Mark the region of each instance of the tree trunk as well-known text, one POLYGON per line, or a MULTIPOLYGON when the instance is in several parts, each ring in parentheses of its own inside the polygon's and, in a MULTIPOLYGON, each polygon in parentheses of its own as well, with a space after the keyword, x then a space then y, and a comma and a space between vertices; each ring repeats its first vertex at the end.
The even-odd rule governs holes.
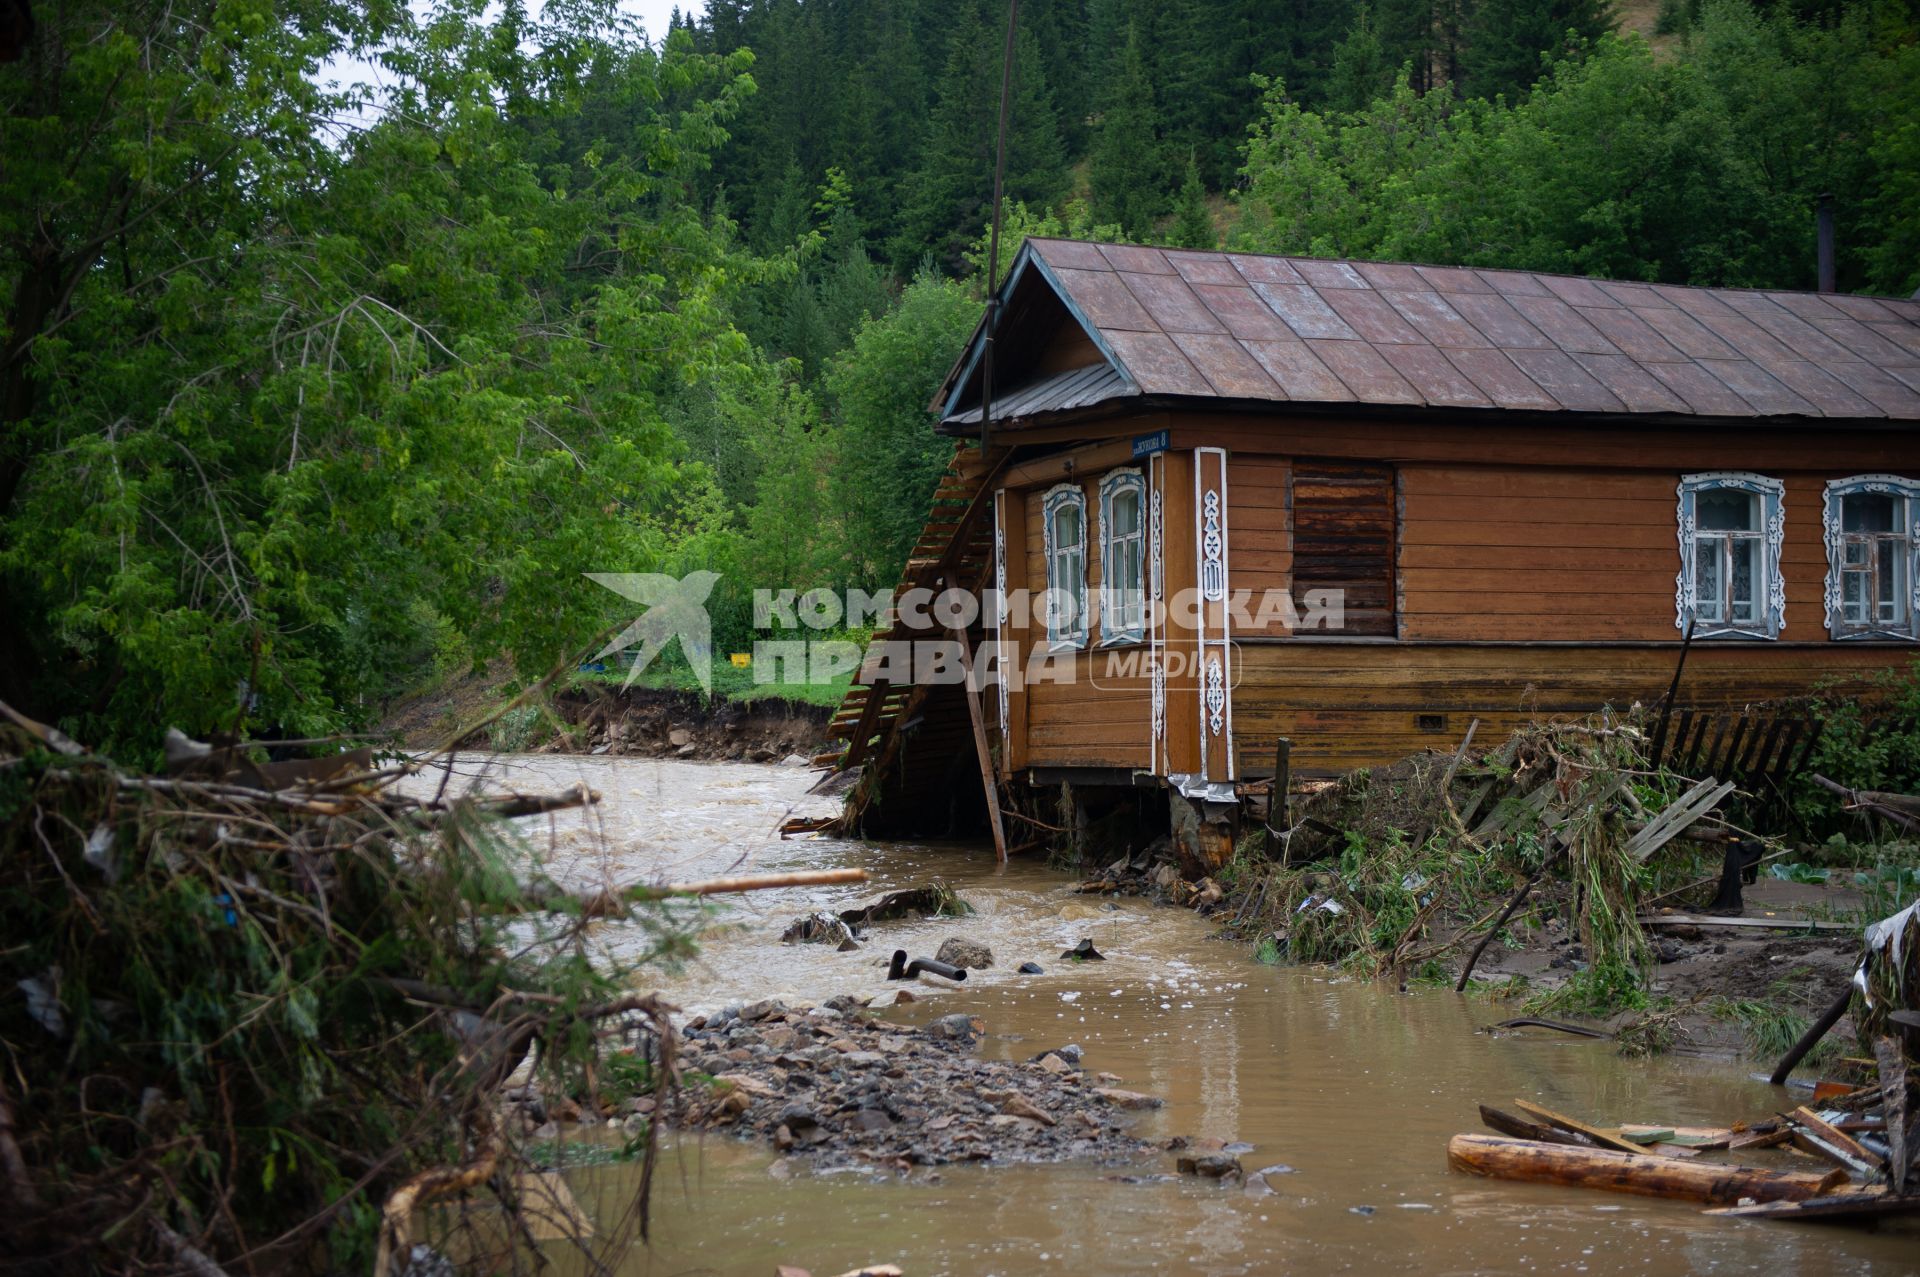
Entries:
POLYGON ((1464 1133, 1453 1138, 1447 1149, 1451 1169, 1495 1178, 1533 1181, 1701 1202, 1717 1206, 1733 1206, 1746 1197, 1756 1202, 1807 1200, 1847 1180, 1843 1170, 1822 1176, 1676 1160, 1648 1154, 1630 1154, 1601 1149, 1586 1149, 1464 1133))

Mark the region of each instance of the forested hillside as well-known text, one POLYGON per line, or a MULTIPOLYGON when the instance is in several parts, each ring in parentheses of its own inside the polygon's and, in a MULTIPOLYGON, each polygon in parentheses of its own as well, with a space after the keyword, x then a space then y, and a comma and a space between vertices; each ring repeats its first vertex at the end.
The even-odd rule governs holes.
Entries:
MULTIPOLYGON (((584 581, 585 571, 718 570, 716 642, 746 644, 751 587, 890 586, 951 444, 934 438, 924 403, 979 317, 1005 7, 985 0, 717 0, 664 34, 634 30, 610 3, 550 4, 538 15, 461 0, 419 17, 404 6, 340 7, 322 0, 97 1, 45 8, 22 60, 1 66, 0 296, 7 299, 0 388, 0 695, 90 741, 150 749, 164 726, 322 733, 368 721, 395 692, 488 663, 530 677, 620 618, 625 603, 584 581), (350 54, 378 61, 387 90, 327 86, 321 68, 350 54)), ((1920 26, 1903 0, 1758 9, 1740 0, 1668 0, 1651 44, 1593 1, 1025 0, 1007 172, 1009 258, 1022 231, 1583 272, 1676 282, 1811 287, 1815 197, 1835 196, 1842 288, 1905 294, 1920 285, 1920 26)))

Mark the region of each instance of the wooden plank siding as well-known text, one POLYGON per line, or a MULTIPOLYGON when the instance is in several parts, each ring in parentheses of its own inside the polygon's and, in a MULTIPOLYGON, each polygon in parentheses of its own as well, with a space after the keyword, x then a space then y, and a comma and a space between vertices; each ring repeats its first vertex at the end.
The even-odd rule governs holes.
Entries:
MULTIPOLYGON (((1101 558, 1098 494, 1099 473, 1074 478, 1087 501, 1087 585, 1089 606, 1096 609, 1089 622, 1089 650, 1053 657, 1060 667, 1060 679, 1043 678, 1025 683, 1026 742, 1025 767, 1101 767, 1146 768, 1150 766, 1150 686, 1143 673, 1115 676, 1113 658, 1129 651, 1139 654, 1138 644, 1116 651, 1101 648, 1097 603, 1104 565, 1101 558)), ((1047 588, 1042 506, 1048 486, 1029 489, 1023 494, 1027 529, 1025 583, 1036 601, 1047 588)), ((1037 623, 1030 633, 1026 665, 1028 670, 1045 651, 1045 627, 1037 623)), ((1009 546, 1010 587, 1015 571, 1016 554, 1009 546)))
MULTIPOLYGON (((1167 510, 1168 591, 1192 585, 1191 449, 1226 447, 1229 590, 1247 601, 1232 635, 1239 644, 1232 695, 1234 750, 1242 774, 1260 774, 1277 735, 1291 736, 1303 775, 1385 763, 1426 746, 1450 747, 1475 715, 1487 740, 1540 716, 1572 716, 1657 698, 1670 677, 1680 634, 1673 623, 1677 543, 1676 486, 1682 473, 1743 469, 1783 480, 1785 625, 1780 641, 1720 640, 1698 643, 1681 697, 1688 705, 1741 704, 1805 693, 1821 680, 1904 665, 1920 652, 1914 645, 1831 643, 1823 626, 1826 556, 1820 520, 1826 480, 1873 472, 1920 475, 1920 456, 1907 438, 1877 430, 1825 427, 1803 431, 1685 427, 1661 431, 1593 428, 1439 427, 1360 419, 1333 422, 1275 416, 1147 413, 1074 427, 1082 446, 1021 464, 1009 472, 1027 511, 1026 584, 1037 593, 1046 588, 1040 522, 1045 489, 1067 477, 1088 496, 1088 596, 1097 602, 1101 570, 1097 483, 1109 469, 1130 463, 1125 437, 1164 427, 1172 431, 1175 501, 1167 510), (1370 494, 1339 487, 1339 474, 1390 474, 1393 608, 1380 639, 1289 636, 1279 619, 1248 628, 1266 591, 1302 589, 1302 483, 1317 496, 1375 504, 1370 494)), ((1073 682, 1032 684, 1026 698, 1028 766, 1152 767, 1149 678, 1106 676, 1095 618, 1092 651, 1074 657, 1073 682)), ((1197 679, 1169 681, 1166 716, 1179 771, 1195 769, 1197 679)), ((1323 569, 1312 584, 1339 585, 1323 569)))
MULTIPOLYGON (((1272 755, 1274 739, 1284 735, 1293 741, 1292 766, 1301 775, 1324 775, 1391 762, 1424 748, 1452 749, 1473 717, 1482 719, 1477 739, 1489 743, 1537 718, 1578 717, 1607 706, 1657 703, 1673 673, 1676 647, 1405 644, 1296 640, 1242 645, 1234 704, 1237 751, 1249 769, 1272 755), (1438 725, 1422 728, 1420 716, 1439 716, 1438 725)), ((1682 700, 1694 706, 1737 706, 1804 693, 1822 680, 1855 678, 1908 663, 1915 653, 1910 646, 1700 644, 1688 658, 1682 700)))

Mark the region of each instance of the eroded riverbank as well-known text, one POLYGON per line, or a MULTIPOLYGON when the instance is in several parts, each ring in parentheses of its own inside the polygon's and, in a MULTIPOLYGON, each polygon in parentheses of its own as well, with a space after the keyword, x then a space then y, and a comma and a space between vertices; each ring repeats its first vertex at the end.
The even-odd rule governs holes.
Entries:
MULTIPOLYGON (((1520 1096, 1603 1120, 1717 1123, 1768 1112, 1788 1101, 1733 1062, 1690 1059, 1621 1060, 1610 1044, 1478 1030, 1510 1009, 1427 989, 1405 995, 1309 969, 1260 967, 1191 912, 1120 899, 1117 910, 1073 893, 1074 878, 1025 863, 999 875, 979 848, 778 841, 772 831, 786 813, 811 814, 807 773, 771 767, 549 757, 503 761, 508 783, 548 790, 583 780, 605 796, 598 812, 528 822, 531 842, 554 845, 556 870, 588 879, 861 865, 875 877, 868 886, 772 892, 717 905, 705 921, 702 956, 661 986, 693 1014, 771 996, 821 1002, 842 994, 890 998, 882 962, 894 946, 930 955, 947 935, 973 935, 993 947, 997 962, 957 989, 915 988, 922 1000, 883 1010, 888 1021, 914 1027, 965 1010, 987 1026, 978 1058, 1014 1064, 1068 1040, 1085 1047, 1084 1066, 1166 1099, 1165 1109, 1138 1114, 1130 1130, 1149 1142, 1180 1134, 1249 1142, 1248 1169, 1282 1163, 1294 1173, 1265 1177, 1265 1192, 1174 1178, 1171 1154, 1123 1171, 1091 1159, 1048 1166, 949 1166, 901 1172, 817 1173, 765 1143, 709 1132, 672 1136, 656 1186, 654 1247, 629 1253, 620 1271, 634 1276, 693 1272, 763 1276, 779 1261, 830 1272, 888 1259, 912 1274, 1343 1271, 1908 1273, 1916 1247, 1912 1234, 1813 1230, 1705 1218, 1689 1205, 1469 1179, 1446 1171, 1447 1137, 1476 1127, 1475 1104, 1520 1096), (865 950, 780 944, 779 934, 796 915, 940 875, 979 910, 972 918, 878 924, 865 950), (1061 949, 1090 936, 1108 961, 1062 964, 1061 949), (1038 977, 1016 971, 1027 959, 1046 968, 1038 977)), ((633 1191, 634 1167, 604 1166, 570 1173, 575 1195, 595 1218, 616 1218, 633 1191)), ((637 942, 609 932, 596 938, 611 947, 637 942)))

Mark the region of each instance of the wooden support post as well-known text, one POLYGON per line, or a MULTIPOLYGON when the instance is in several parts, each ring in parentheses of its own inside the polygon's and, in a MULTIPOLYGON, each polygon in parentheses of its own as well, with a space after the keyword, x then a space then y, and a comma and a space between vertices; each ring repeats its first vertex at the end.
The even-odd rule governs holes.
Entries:
POLYGON ((974 684, 974 666, 966 634, 956 628, 948 631, 960 645, 960 656, 964 679, 962 687, 967 704, 998 863, 1005 866, 1008 855, 994 765, 987 737, 979 691, 974 684))
MULTIPOLYGON (((1276 757, 1266 823, 1265 854, 1270 861, 1275 857, 1276 846, 1283 830, 1291 829, 1289 805, 1291 743, 1287 737, 1279 737, 1276 743, 1276 757)), ((1281 848, 1284 868, 1285 857, 1290 851, 1290 838, 1286 847, 1281 848)))

